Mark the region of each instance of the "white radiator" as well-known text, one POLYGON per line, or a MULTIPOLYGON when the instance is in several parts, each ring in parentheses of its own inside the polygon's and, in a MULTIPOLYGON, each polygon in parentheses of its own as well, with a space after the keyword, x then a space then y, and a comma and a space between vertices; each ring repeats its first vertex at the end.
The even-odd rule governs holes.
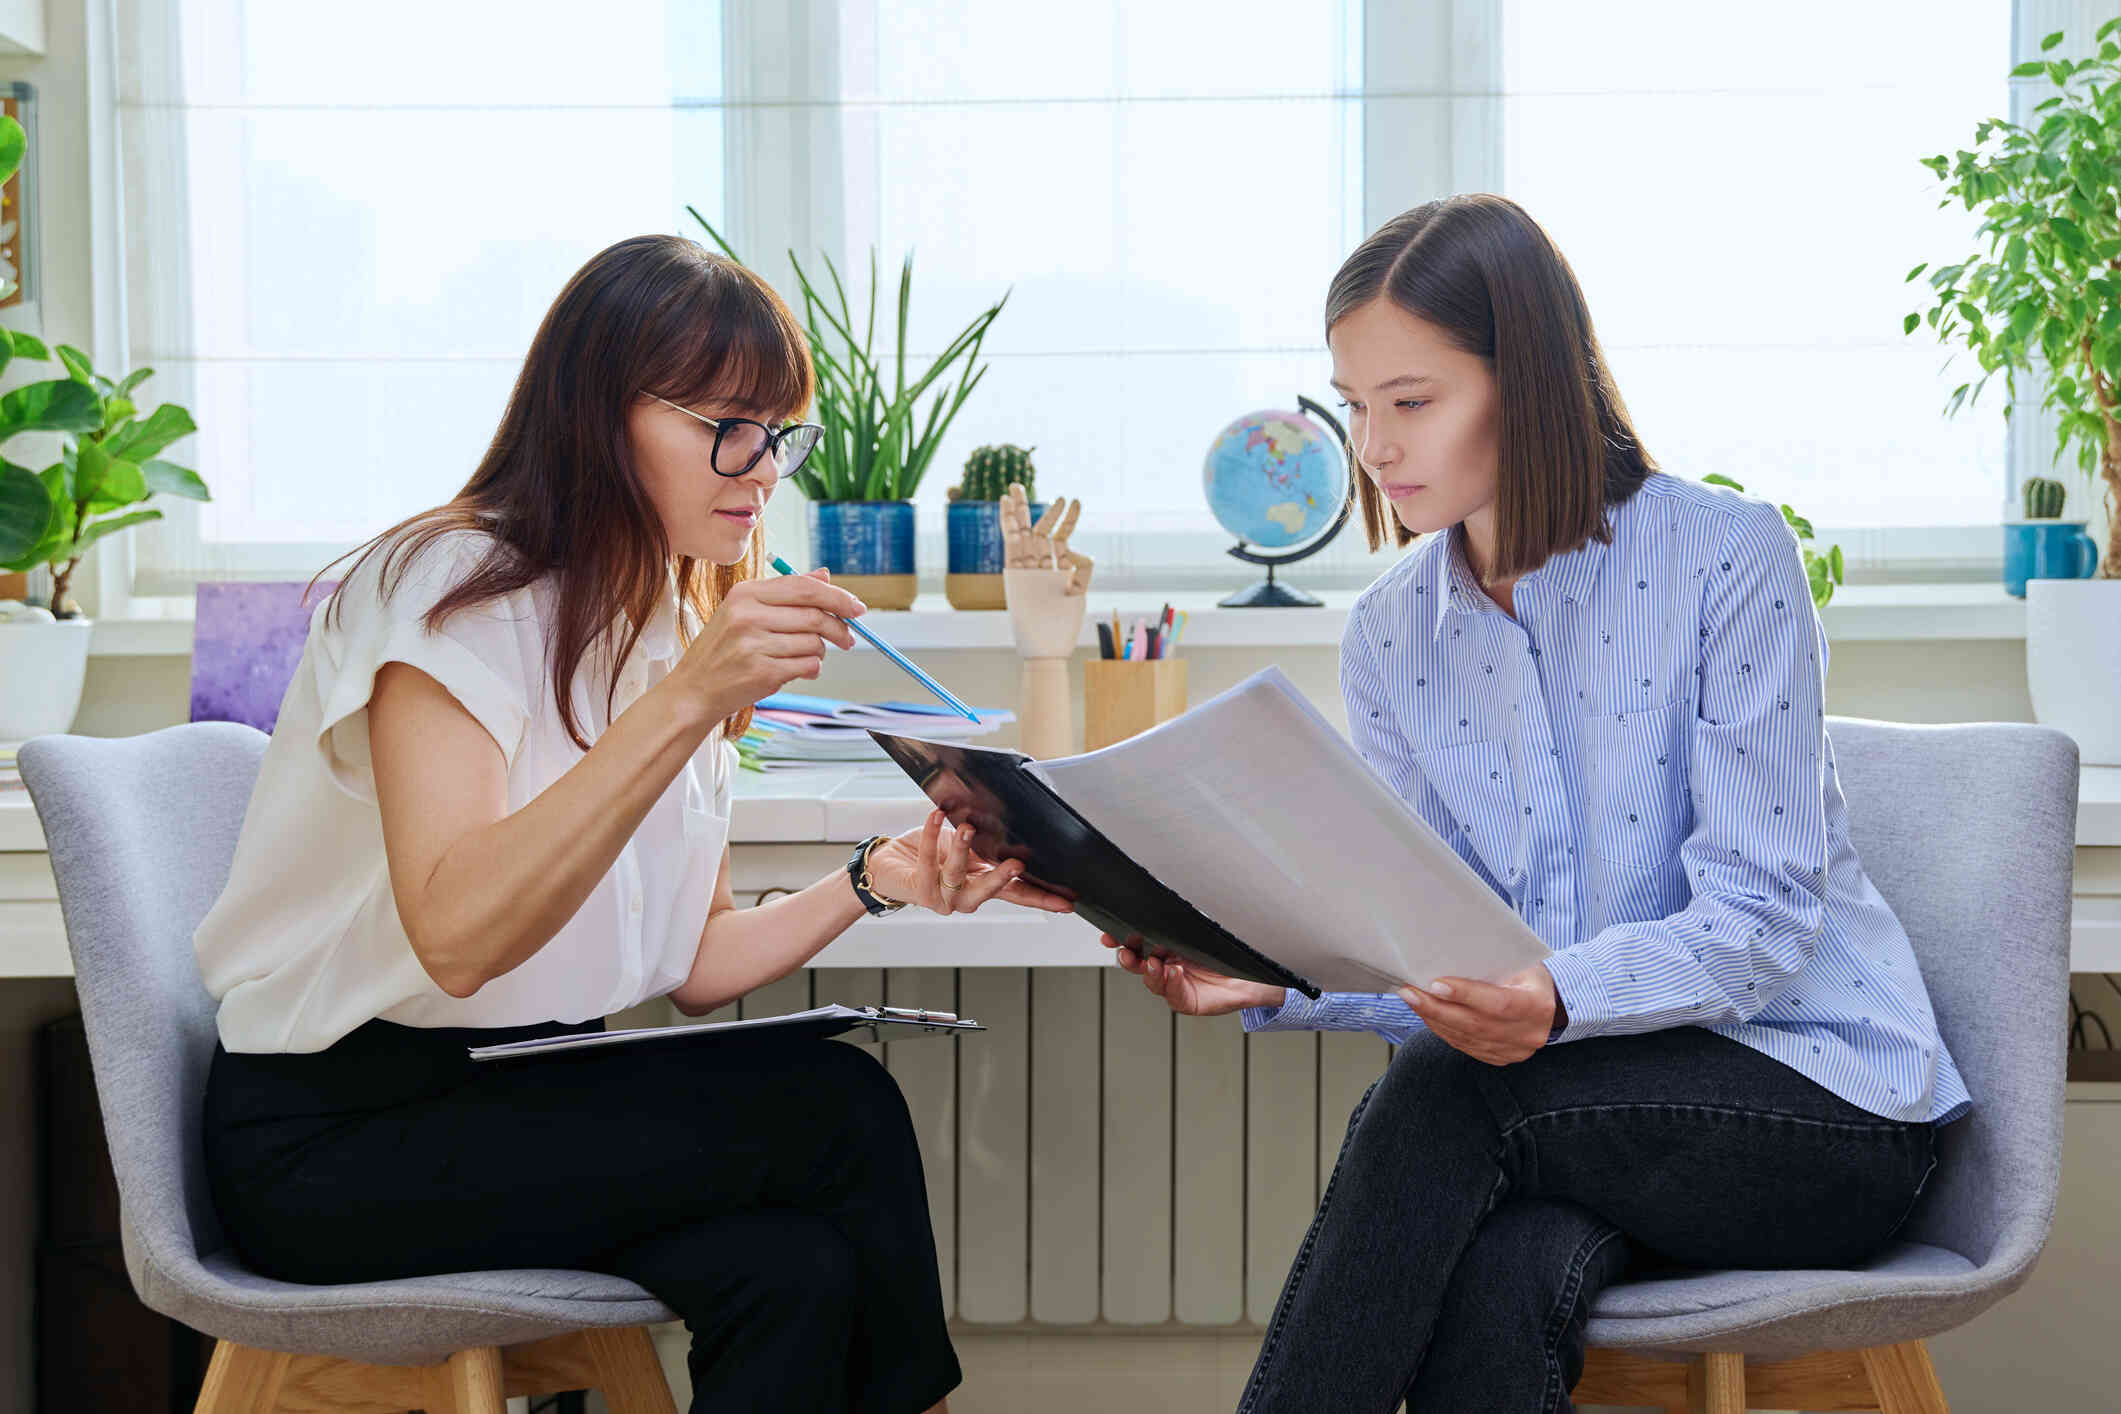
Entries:
POLYGON ((959 1012, 988 1026, 981 1036, 904 1041, 881 1047, 910 1105, 925 1163, 945 1301, 952 1316, 963 1324, 1223 1326, 1265 1322, 1329 1173, 1353 1105, 1389 1060, 1389 1045, 1370 1035, 1297 1032, 1245 1036, 1237 1017, 1176 1018, 1133 977, 1117 970, 971 968, 807 971, 760 989, 739 1004, 745 1015, 775 1014, 833 1001, 914 1006, 959 1012))

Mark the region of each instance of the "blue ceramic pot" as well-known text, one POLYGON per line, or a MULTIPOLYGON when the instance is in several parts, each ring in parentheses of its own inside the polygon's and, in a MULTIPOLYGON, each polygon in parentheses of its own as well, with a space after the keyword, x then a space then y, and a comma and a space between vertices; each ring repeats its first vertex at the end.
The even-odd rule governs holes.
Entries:
MULTIPOLYGON (((1005 567, 1005 545, 1000 526, 1000 501, 954 501, 949 504, 947 514, 948 574, 1000 574, 1005 567)), ((1034 525, 1047 509, 1046 503, 1032 503, 1029 508, 1030 520, 1034 525)))
POLYGON ((913 503, 902 501, 876 502, 810 502, 807 509, 813 562, 830 570, 836 576, 899 576, 915 574, 915 519, 913 503))
POLYGON ((2100 550, 2084 529, 2084 521, 2024 520, 2004 523, 2004 581, 2009 594, 2023 599, 2029 579, 2081 579, 2095 576, 2100 550))

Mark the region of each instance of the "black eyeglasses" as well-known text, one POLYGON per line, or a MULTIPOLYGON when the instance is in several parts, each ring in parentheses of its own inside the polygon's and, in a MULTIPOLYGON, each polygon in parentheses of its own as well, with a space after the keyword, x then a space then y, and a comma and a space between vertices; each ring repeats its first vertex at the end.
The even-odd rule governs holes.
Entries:
POLYGON ((822 437, 823 428, 815 423, 791 423, 777 430, 753 419, 734 417, 717 419, 704 416, 660 396, 649 393, 649 397, 715 430, 710 462, 715 474, 732 479, 749 473, 764 455, 771 453, 778 477, 787 477, 801 467, 822 437))

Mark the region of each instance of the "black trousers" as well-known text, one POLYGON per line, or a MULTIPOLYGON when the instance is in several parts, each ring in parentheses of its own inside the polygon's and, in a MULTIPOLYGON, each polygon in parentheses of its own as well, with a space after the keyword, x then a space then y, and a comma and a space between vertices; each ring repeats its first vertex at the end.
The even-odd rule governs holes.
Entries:
POLYGON ((636 1281, 681 1314, 691 1333, 692 1411, 868 1411, 909 1414, 938 1402, 961 1378, 945 1327, 922 1168, 907 1110, 894 1080, 870 1054, 835 1041, 801 1041, 596 1049, 534 1059, 472 1064, 466 1045, 591 1028, 554 1025, 498 1031, 416 1029, 375 1020, 318 1054, 216 1053, 207 1089, 203 1152, 217 1211, 246 1264, 274 1278, 320 1285, 495 1268, 552 1267, 615 1273, 636 1281))

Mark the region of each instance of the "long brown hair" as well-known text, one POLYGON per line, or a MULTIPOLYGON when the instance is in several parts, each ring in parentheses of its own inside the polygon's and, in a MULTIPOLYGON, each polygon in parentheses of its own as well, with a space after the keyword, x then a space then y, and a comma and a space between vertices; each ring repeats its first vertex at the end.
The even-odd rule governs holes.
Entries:
MULTIPOLYGON (((1611 543, 1606 507, 1626 501, 1657 467, 1640 443, 1599 346, 1582 292, 1566 260, 1541 227, 1518 204, 1497 195, 1468 194, 1426 203, 1387 222, 1349 256, 1331 282, 1324 311, 1327 332, 1350 313, 1380 297, 1443 331, 1457 348, 1485 359, 1497 382, 1500 411, 1496 564, 1485 568, 1492 578, 1511 579, 1594 538, 1611 543)), ((1387 541, 1403 547, 1415 537, 1396 517, 1370 477, 1357 478, 1364 524, 1372 552, 1387 541)))
MULTIPOLYGON (((704 620, 737 582, 763 574, 763 533, 757 531, 742 563, 719 567, 672 555, 660 521, 636 476, 625 424, 629 406, 644 392, 682 403, 725 401, 776 419, 800 415, 812 402, 813 372, 806 338, 782 299, 750 270, 681 236, 647 235, 620 241, 591 258, 562 289, 533 339, 492 442, 471 478, 450 502, 407 519, 359 548, 348 581, 380 550, 379 591, 387 598, 416 557, 437 539, 457 530, 487 531, 494 541, 482 559, 423 616, 432 633, 451 615, 552 577, 558 606, 546 633, 550 684, 568 734, 587 750, 570 689, 583 656, 623 613, 629 624, 608 662, 623 664, 675 579, 678 597, 704 620)), ((727 720, 724 734, 732 740, 750 724, 749 707, 727 720)), ((607 713, 616 681, 605 683, 607 713)))

